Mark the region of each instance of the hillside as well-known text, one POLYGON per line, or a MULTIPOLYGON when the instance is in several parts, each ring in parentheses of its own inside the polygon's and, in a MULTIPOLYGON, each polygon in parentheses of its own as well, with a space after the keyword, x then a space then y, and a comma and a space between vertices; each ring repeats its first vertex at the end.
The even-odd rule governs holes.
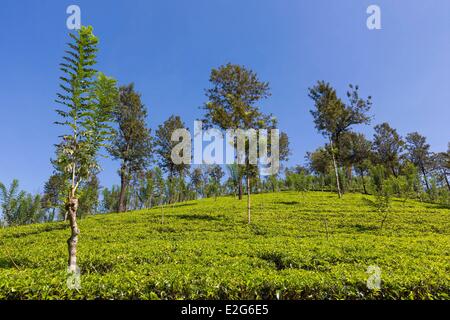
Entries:
POLYGON ((246 200, 240 201, 228 197, 187 202, 165 207, 122 214, 110 214, 91 216, 80 221, 79 263, 82 273, 81 291, 72 291, 66 288, 66 266, 68 227, 63 223, 52 223, 0 229, 0 298, 29 298, 52 299, 58 298, 119 299, 215 299, 219 298, 320 299, 414 298, 418 299, 449 298, 450 210, 434 205, 396 199, 382 230, 380 230, 381 216, 369 206, 363 195, 349 193, 340 201, 335 194, 315 192, 305 193, 285 192, 253 196, 252 226, 246 224, 246 200), (381 290, 369 290, 366 285, 368 266, 378 266, 381 270, 381 290))

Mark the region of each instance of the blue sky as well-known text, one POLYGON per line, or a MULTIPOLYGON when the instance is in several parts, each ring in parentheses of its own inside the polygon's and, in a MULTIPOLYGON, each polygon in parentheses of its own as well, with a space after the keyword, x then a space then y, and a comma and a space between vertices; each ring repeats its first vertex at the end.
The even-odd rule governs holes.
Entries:
MULTIPOLYGON (((264 0, 74 1, 32 1, 2 0, 0 6, 0 135, 0 181, 9 184, 13 178, 19 178, 22 188, 37 193, 52 171, 50 162, 61 128, 52 124, 56 119, 54 98, 58 89, 59 65, 68 39, 66 25, 66 7, 72 3, 81 6, 83 25, 94 25, 95 34, 100 38, 99 70, 118 79, 120 84, 134 82, 149 110, 148 125, 154 128, 172 114, 179 114, 191 129, 194 119, 201 117, 202 111, 198 108, 205 102, 204 89, 208 86, 209 70, 229 62, 245 65, 257 72, 261 79, 270 82, 272 97, 262 104, 263 111, 274 113, 278 117, 280 129, 288 133, 293 151, 289 164, 303 163, 305 151, 311 151, 323 143, 323 138, 315 131, 309 111, 311 104, 306 89, 322 79, 330 82, 343 97, 348 83, 359 84, 362 95, 373 95, 373 125, 387 121, 403 135, 414 130, 426 135, 434 151, 446 150, 450 135, 450 0, 421 1, 403 0, 389 1, 333 0, 264 0), (366 26, 366 9, 372 3, 381 7, 382 30, 368 30, 366 26)), ((101 182, 105 187, 118 182, 117 162, 104 159, 101 182)), ((372 137, 371 126, 356 128, 372 137)))

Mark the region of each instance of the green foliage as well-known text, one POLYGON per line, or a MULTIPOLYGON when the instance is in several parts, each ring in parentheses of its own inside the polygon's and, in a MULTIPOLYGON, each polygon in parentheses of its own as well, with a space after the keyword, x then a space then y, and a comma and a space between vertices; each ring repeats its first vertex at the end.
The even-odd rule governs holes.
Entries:
POLYGON ((94 174, 87 182, 82 184, 79 191, 80 196, 79 199, 79 206, 77 214, 78 217, 85 217, 83 216, 94 214, 98 212, 99 202, 99 182, 98 178, 94 174))
POLYGON ((185 202, 164 207, 164 222, 161 226, 161 208, 124 213, 90 216, 80 221, 80 226, 84 231, 79 247, 78 263, 81 269, 81 289, 71 291, 66 286, 66 226, 62 223, 50 223, 0 229, 0 299, 278 299, 448 299, 450 295, 448 272, 448 252, 450 248, 450 229, 449 210, 437 205, 409 201, 405 203, 392 197, 389 222, 379 233, 380 217, 363 199, 376 200, 370 196, 348 194, 341 201, 328 192, 309 192, 305 194, 306 200, 299 205, 297 192, 253 195, 253 226, 246 225, 245 204, 230 197, 185 202), (381 268, 381 289, 375 291, 367 288, 367 267, 375 264, 381 268), (326 215, 327 229, 323 224, 326 215))
POLYGON ((349 101, 347 105, 338 97, 335 89, 330 84, 323 81, 318 81, 316 85, 309 89, 309 97, 314 101, 314 108, 310 111, 314 118, 314 122, 317 130, 332 141, 334 144, 339 145, 341 135, 348 131, 352 125, 361 124, 369 124, 370 118, 367 114, 370 109, 372 104, 370 95, 366 100, 359 97, 358 86, 350 85, 347 95, 349 101))
POLYGON ((176 129, 181 129, 186 128, 185 124, 179 116, 172 115, 162 124, 158 126, 155 135, 155 150, 159 158, 158 161, 159 167, 167 173, 168 173, 170 177, 177 175, 184 175, 188 169, 186 164, 175 164, 172 160, 171 155, 173 148, 180 142, 171 140, 172 134, 176 129))
POLYGON ((105 188, 102 191, 102 200, 100 208, 100 212, 105 213, 115 212, 117 210, 118 206, 119 192, 120 192, 119 187, 115 186, 112 186, 111 189, 105 188))
POLYGON ((68 131, 62 137, 62 141, 57 147, 57 158, 54 162, 55 169, 64 176, 66 180, 70 181, 72 192, 76 190, 81 182, 89 180, 93 172, 98 171, 97 155, 98 151, 110 137, 111 131, 108 123, 111 119, 112 109, 117 100, 116 81, 98 72, 93 68, 96 62, 98 39, 94 36, 92 27, 82 26, 77 35, 69 34, 73 41, 68 44, 69 48, 63 58, 64 62, 59 65, 63 74, 60 78, 62 82, 60 86, 64 93, 58 93, 56 102, 66 107, 57 111, 62 120, 55 123, 65 127, 68 131))
POLYGON ((40 195, 32 195, 19 190, 19 184, 18 180, 13 180, 9 188, 9 189, 0 182, 0 200, 1 210, 3 214, 4 223, 8 226, 20 225, 41 222, 45 216, 45 212, 42 208, 40 195))
POLYGON ((392 128, 389 124, 385 122, 374 127, 375 132, 373 141, 374 157, 374 163, 384 165, 388 169, 387 174, 392 174, 395 176, 399 176, 400 164, 400 157, 402 152, 404 148, 404 142, 400 135, 397 133, 396 129, 392 128))

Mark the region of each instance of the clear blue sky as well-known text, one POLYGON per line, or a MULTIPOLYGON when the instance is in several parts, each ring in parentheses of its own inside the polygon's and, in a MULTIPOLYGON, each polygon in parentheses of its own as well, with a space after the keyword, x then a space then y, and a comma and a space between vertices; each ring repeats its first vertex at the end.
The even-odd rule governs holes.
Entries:
MULTIPOLYGON (((293 152, 289 164, 302 163, 306 151, 313 150, 324 142, 314 129, 309 111, 311 104, 307 96, 307 88, 322 79, 331 82, 343 96, 348 83, 359 84, 363 95, 373 95, 374 124, 387 121, 403 135, 416 130, 427 136, 434 151, 446 150, 450 135, 450 0, 394 1, 366 0, 266 0, 88 1, 32 1, 2 0, 0 4, 0 153, 0 181, 9 184, 13 178, 19 178, 22 188, 32 192, 42 191, 42 186, 52 171, 50 162, 61 128, 52 124, 56 119, 54 98, 58 90, 59 64, 68 39, 66 25, 66 7, 72 3, 81 6, 83 25, 92 25, 101 42, 98 68, 123 84, 134 82, 149 110, 148 124, 154 128, 172 114, 179 114, 191 129, 194 119, 201 116, 200 106, 205 102, 204 92, 211 68, 230 62, 244 65, 256 71, 262 79, 270 82, 273 96, 263 104, 264 111, 274 113, 279 119, 280 129, 287 132, 291 140, 293 152), (366 8, 371 4, 380 5, 382 14, 382 30, 369 31, 366 27, 366 8)), ((104 170, 100 177, 104 187, 118 182, 117 174, 118 162, 102 161, 104 170)), ((372 128, 357 128, 372 136, 372 128)))

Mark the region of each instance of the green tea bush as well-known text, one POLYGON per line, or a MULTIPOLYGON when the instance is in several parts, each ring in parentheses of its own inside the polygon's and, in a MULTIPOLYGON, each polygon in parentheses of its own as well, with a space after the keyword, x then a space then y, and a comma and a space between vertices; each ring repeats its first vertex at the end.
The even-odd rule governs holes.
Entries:
POLYGON ((177 203, 163 208, 165 217, 162 224, 161 208, 124 213, 90 216, 80 221, 81 230, 78 261, 81 272, 81 289, 68 289, 66 276, 68 226, 62 222, 31 225, 0 229, 0 299, 449 299, 450 210, 442 206, 411 200, 405 203, 397 198, 391 198, 388 222, 379 233, 380 217, 364 199, 375 201, 375 197, 348 193, 340 201, 334 193, 322 192, 305 192, 301 199, 296 191, 253 195, 253 225, 248 225, 246 219, 246 202, 229 197, 177 203), (381 290, 367 288, 368 266, 378 266, 381 270, 381 290), (323 227, 326 215, 328 230, 323 227))

